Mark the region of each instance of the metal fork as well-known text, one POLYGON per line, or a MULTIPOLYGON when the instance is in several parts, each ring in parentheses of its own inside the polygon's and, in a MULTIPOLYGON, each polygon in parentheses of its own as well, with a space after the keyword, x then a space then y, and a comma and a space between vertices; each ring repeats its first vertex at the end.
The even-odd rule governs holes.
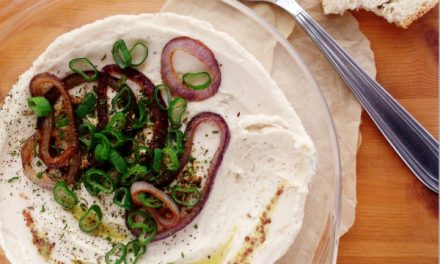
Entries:
POLYGON ((431 190, 437 193, 439 192, 439 184, 438 180, 439 168, 439 147, 438 143, 405 109, 376 81, 370 77, 365 72, 350 56, 322 27, 293 0, 244 0, 250 2, 265 2, 277 5, 292 15, 296 21, 309 36, 326 57, 342 78, 357 98, 388 141, 394 149, 418 179, 431 190))

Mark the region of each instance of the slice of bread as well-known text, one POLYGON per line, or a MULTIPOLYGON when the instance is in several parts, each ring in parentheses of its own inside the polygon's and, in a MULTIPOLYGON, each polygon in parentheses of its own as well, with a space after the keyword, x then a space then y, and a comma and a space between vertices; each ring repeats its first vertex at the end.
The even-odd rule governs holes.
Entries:
POLYGON ((323 9, 325 14, 343 14, 347 10, 356 10, 361 8, 375 13, 380 16, 384 17, 388 22, 393 23, 401 27, 406 28, 414 21, 421 17, 438 4, 438 0, 322 0, 323 9))

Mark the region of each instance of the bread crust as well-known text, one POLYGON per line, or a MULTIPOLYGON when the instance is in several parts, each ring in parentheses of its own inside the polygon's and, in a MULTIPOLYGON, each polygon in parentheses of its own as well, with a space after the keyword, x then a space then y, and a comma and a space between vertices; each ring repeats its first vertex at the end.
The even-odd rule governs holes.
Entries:
POLYGON ((414 14, 406 18, 402 21, 393 22, 397 25, 405 29, 407 29, 413 22, 417 20, 423 16, 436 6, 438 4, 438 0, 436 1, 435 1, 429 5, 420 7, 414 14))
MULTIPOLYGON (((416 9, 416 11, 411 14, 403 19, 398 21, 392 21, 386 17, 383 13, 381 13, 379 8, 371 9, 373 10, 365 9, 368 11, 373 11, 376 15, 384 17, 387 21, 405 29, 409 27, 413 22, 417 20, 423 16, 436 6, 438 4, 438 0, 431 2, 429 2, 425 5, 421 5, 420 7, 416 9)), ((332 6, 331 1, 327 0, 322 0, 322 5, 324 12, 326 15, 333 14, 341 14, 341 15, 347 10, 335 10, 332 6)), ((363 7, 359 7, 356 9, 358 9, 363 7)))

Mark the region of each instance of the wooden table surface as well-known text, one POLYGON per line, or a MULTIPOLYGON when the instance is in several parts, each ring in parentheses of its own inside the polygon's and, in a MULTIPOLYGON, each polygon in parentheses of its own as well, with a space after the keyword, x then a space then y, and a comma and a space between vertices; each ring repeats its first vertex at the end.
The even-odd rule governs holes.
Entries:
MULTIPOLYGON (((363 141, 358 156, 357 198, 356 221, 352 229, 341 239, 338 263, 356 264, 391 263, 414 264, 438 263, 438 196, 428 190, 416 179, 395 154, 368 116, 364 113, 361 129, 363 141)), ((375 55, 378 74, 376 79, 438 139, 438 8, 436 8, 405 30, 396 27, 370 13, 361 11, 353 13, 360 22, 361 29, 371 42, 375 55)))
MULTIPOLYGON (((355 226, 341 239, 338 263, 361 264, 392 263, 419 264, 438 263, 438 196, 426 189, 411 173, 399 159, 384 139, 367 115, 364 114, 361 129, 363 141, 358 156, 358 201, 355 226)), ((379 80, 395 98, 407 108, 433 135, 438 136, 438 9, 436 8, 406 30, 401 29, 389 24, 382 19, 364 11, 353 13, 360 22, 361 29, 369 39, 375 54, 379 80)), ((0 82, 0 102, 10 88, 10 83, 0 82)), ((151 11, 158 11, 163 0, 154 0, 147 8, 151 11)), ((12 2, 12 0, 0 0, 0 23, 10 17, 1 13, 1 6, 12 2)), ((17 76, 29 66, 24 64, 22 69, 14 69, 17 76)), ((37 47, 29 52, 39 52, 45 47, 37 47)), ((0 264, 6 263, 0 253, 0 264)), ((0 63, 8 63, 7 59, 0 59, 0 63)))

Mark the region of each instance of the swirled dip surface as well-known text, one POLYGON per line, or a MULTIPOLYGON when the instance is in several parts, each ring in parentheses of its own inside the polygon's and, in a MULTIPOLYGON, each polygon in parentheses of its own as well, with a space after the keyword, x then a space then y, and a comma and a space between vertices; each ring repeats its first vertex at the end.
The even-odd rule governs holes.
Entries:
MULTIPOLYGON (((148 45, 150 54, 146 63, 138 68, 156 84, 162 83, 160 72, 160 55, 165 44, 174 37, 187 36, 200 40, 212 50, 221 66, 222 83, 218 93, 207 101, 189 103, 188 119, 203 111, 213 111, 223 116, 231 129, 231 142, 220 168, 209 200, 198 217, 187 227, 172 237, 149 245, 148 250, 140 263, 271 263, 280 258, 294 241, 303 221, 305 200, 308 193, 309 184, 315 169, 315 149, 296 113, 276 84, 258 61, 228 35, 216 31, 206 22, 172 14, 154 14, 133 16, 125 15, 110 17, 82 27, 63 35, 54 41, 47 49, 19 79, 1 109, 0 136, 0 229, 1 245, 11 263, 71 263, 76 260, 86 263, 105 263, 103 255, 112 248, 111 241, 129 242, 133 237, 125 228, 123 211, 111 203, 112 195, 99 199, 91 197, 85 190, 77 191, 82 203, 89 205, 95 202, 103 208, 105 230, 97 238, 81 231, 73 214, 62 209, 55 202, 51 192, 45 191, 34 185, 23 175, 20 156, 20 147, 23 141, 35 132, 35 117, 28 114, 29 81, 35 74, 48 71, 62 78, 70 73, 68 62, 75 57, 89 57, 99 68, 112 62, 111 49, 115 40, 122 38, 130 45, 139 39, 148 45), (40 242, 40 247, 35 246, 35 242, 40 242)), ((194 155, 198 160, 203 174, 203 162, 208 162, 218 143, 218 139, 213 128, 206 124, 196 135, 194 155)), ((182 71, 197 70, 189 57, 178 53, 175 60, 182 71)))

